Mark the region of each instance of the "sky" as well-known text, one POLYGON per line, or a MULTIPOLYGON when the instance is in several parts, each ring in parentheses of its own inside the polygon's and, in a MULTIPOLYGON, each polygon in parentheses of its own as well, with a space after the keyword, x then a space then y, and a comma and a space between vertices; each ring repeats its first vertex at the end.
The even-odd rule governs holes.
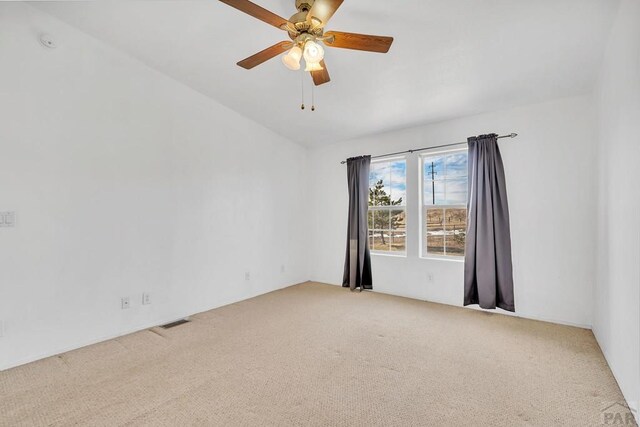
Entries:
POLYGON ((467 179, 468 167, 468 157, 466 152, 452 153, 426 157, 423 158, 423 201, 425 205, 432 205, 434 200, 434 189, 435 191, 435 205, 447 205, 466 204, 468 187, 467 179), (432 176, 432 169, 436 173, 432 176))
POLYGON ((402 198, 402 206, 406 205, 406 160, 396 160, 398 161, 386 162, 371 162, 369 184, 372 188, 378 180, 382 180, 384 185, 384 189, 390 196, 393 201, 402 198))
MULTIPOLYGON (((425 205, 433 205, 433 192, 435 188, 435 205, 464 205, 467 201, 467 189, 468 157, 466 152, 445 153, 438 155, 424 157, 423 164, 423 201, 425 205), (432 163, 435 176, 431 177, 432 163)), ((376 162, 371 162, 369 184, 371 188, 379 180, 383 181, 385 191, 390 195, 392 200, 396 200, 402 197, 402 206, 406 205, 406 161, 403 159, 394 161, 376 162)))

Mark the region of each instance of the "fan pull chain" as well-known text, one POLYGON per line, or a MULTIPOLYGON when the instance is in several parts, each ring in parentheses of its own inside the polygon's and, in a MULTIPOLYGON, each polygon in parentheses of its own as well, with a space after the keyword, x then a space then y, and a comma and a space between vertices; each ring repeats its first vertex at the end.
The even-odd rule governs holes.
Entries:
POLYGON ((300 72, 301 78, 301 110, 303 110, 305 109, 304 98, 304 71, 301 70, 301 74, 300 72))
MULTIPOLYGON (((304 81, 305 73, 303 70, 301 73, 301 110, 305 110, 304 95, 305 95, 304 86, 304 81)), ((311 99, 312 97, 311 103, 312 103, 311 107, 311 111, 315 112, 315 91, 314 84, 312 84, 311 87, 311 99)))

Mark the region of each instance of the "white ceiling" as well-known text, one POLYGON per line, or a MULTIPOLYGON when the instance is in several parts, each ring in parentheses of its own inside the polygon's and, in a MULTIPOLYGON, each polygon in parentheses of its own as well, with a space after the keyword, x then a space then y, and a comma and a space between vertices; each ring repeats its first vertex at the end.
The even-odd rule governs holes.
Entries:
MULTIPOLYGON (((618 5, 618 0, 346 0, 326 28, 344 31, 395 36, 395 43, 387 55, 327 48, 326 59, 332 81, 316 90, 316 111, 300 111, 301 75, 284 68, 278 57, 250 71, 239 68, 235 62, 286 38, 285 33, 215 0, 194 1, 62 2, 35 2, 31 4, 128 53, 160 71, 296 142, 308 145, 328 144, 362 135, 585 93, 591 90, 596 80, 613 17, 618 5)), ((259 4, 286 18, 295 13, 294 0, 254 0, 259 4)), ((306 79, 307 105, 311 82, 306 79)))

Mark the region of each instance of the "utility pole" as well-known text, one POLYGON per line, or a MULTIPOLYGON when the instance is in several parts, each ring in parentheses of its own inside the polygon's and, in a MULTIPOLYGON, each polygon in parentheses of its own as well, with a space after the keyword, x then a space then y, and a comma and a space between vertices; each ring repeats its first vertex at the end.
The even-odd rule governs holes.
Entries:
POLYGON ((435 166, 433 161, 432 161, 430 166, 428 167, 432 170, 428 173, 431 174, 432 188, 432 204, 435 205, 435 175, 437 175, 437 172, 435 172, 435 166))

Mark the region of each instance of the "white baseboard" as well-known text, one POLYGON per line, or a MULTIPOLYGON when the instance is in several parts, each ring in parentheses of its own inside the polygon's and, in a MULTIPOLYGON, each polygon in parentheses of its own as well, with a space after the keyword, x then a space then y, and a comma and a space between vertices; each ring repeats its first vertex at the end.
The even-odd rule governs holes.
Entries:
POLYGON ((7 365, 0 366, 0 372, 9 369, 37 361, 43 359, 61 354, 84 347, 110 340, 134 333, 160 325, 166 324, 181 318, 188 317, 188 315, 177 317, 173 316, 169 319, 164 319, 156 323, 156 321, 130 328, 117 333, 108 335, 93 339, 82 341, 71 346, 63 347, 18 360, 10 363, 7 365))
POLYGON ((123 330, 116 333, 107 335, 92 339, 81 341, 73 345, 58 348, 32 356, 16 360, 4 365, 0 365, 0 372, 23 365, 78 349, 84 347, 110 340, 168 323, 200 313, 229 305, 282 289, 296 284, 285 284, 270 290, 258 292, 247 296, 240 299, 227 302, 211 307, 206 307, 201 310, 190 313, 185 313, 181 315, 173 315, 169 317, 143 323, 123 330))
MULTIPOLYGON (((514 313, 497 308, 497 309, 489 311, 492 313, 515 317, 557 324, 592 330, 592 324, 585 324, 562 320, 527 314, 523 314, 518 312, 514 313)), ((380 291, 373 288, 372 292, 412 299, 438 304, 448 305, 448 306, 461 308, 486 312, 487 310, 474 306, 464 306, 460 304, 453 304, 446 302, 421 298, 415 295, 403 294, 404 293, 380 291)), ((317 281, 311 280, 314 282, 337 286, 342 286, 335 283, 329 283, 321 281, 317 281)))
POLYGON ((639 412, 640 408, 640 402, 632 400, 630 396, 624 394, 625 391, 620 388, 620 383, 618 379, 622 375, 616 370, 618 369, 610 364, 608 354, 603 350, 596 330, 594 330, 594 336, 598 344, 607 364, 609 367, 619 387, 627 405, 631 410, 635 418, 637 424, 640 425, 640 416, 639 412))

